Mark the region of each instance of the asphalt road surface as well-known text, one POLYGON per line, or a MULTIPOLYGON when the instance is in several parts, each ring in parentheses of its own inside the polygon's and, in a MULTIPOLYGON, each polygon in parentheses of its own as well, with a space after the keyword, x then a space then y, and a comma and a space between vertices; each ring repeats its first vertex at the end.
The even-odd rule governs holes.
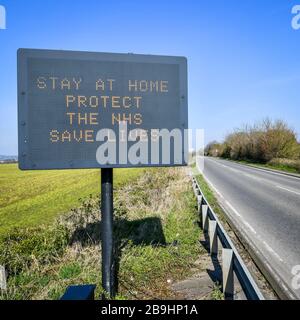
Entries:
POLYGON ((269 265, 282 280, 282 285, 290 290, 300 299, 300 178, 288 176, 278 173, 269 172, 229 161, 212 158, 205 158, 204 167, 204 176, 214 190, 221 204, 234 221, 253 243, 258 249, 269 265))

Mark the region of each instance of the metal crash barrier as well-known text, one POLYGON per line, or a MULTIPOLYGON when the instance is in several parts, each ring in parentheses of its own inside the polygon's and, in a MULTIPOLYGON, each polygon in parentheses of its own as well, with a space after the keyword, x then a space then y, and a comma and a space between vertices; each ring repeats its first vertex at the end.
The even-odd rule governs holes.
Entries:
POLYGON ((234 245, 219 221, 213 210, 210 206, 205 197, 195 177, 192 177, 193 190, 197 199, 198 207, 198 211, 201 222, 200 224, 203 230, 204 234, 208 236, 210 253, 211 255, 217 257, 219 260, 218 253, 219 253, 218 246, 218 242, 220 242, 222 249, 221 257, 222 273, 222 287, 225 299, 234 299, 235 285, 235 279, 234 275, 237 277, 244 294, 248 300, 265 300, 261 292, 238 253, 234 245))

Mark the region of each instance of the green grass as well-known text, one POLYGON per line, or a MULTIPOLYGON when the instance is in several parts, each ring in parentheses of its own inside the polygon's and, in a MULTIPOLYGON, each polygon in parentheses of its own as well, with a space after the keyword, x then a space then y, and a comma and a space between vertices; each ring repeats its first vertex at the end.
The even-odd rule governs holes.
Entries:
POLYGON ((217 282, 214 286, 213 290, 211 294, 211 300, 224 300, 225 298, 225 297, 221 289, 221 284, 220 286, 217 282))
MULTIPOLYGON (((175 297, 171 287, 172 283, 189 277, 195 261, 207 252, 199 244, 200 231, 197 223, 198 217, 190 181, 183 169, 148 169, 137 179, 118 187, 115 193, 115 224, 114 228, 115 250, 115 259, 118 276, 118 292, 117 299, 167 299, 175 297)), ((97 299, 103 291, 101 287, 101 253, 99 211, 97 198, 87 198, 81 206, 62 216, 55 222, 45 227, 33 229, 20 229, 7 235, 0 242, 0 264, 4 264, 9 272, 7 293, 0 294, 0 299, 59 299, 69 285, 90 283, 97 285, 96 294, 97 299)))
POLYGON ((280 164, 282 165, 277 164, 279 165, 263 164, 255 164, 253 165, 257 165, 261 167, 270 168, 268 169, 273 169, 286 172, 291 173, 296 173, 300 174, 299 173, 297 169, 286 165, 284 165, 280 164))
POLYGON ((223 210, 219 204, 217 199, 214 193, 204 178, 201 174, 197 174, 196 178, 201 189, 206 199, 210 205, 211 207, 217 215, 219 219, 222 223, 226 223, 226 220, 225 215, 223 210))
MULTIPOLYGON (((30 227, 49 223, 60 214, 67 212, 72 208, 80 205, 80 199, 84 199, 91 195, 95 196, 100 193, 100 170, 62 170, 40 171, 20 171, 16 164, 0 164, 0 235, 6 233, 14 227, 30 227)), ((114 182, 116 187, 127 182, 132 179, 137 178, 143 169, 114 169, 114 182)))
POLYGON ((70 279, 75 278, 80 275, 81 271, 81 268, 79 264, 75 262, 73 262, 66 265, 62 266, 59 272, 59 277, 62 279, 70 279))
POLYGON ((297 169, 287 165, 281 164, 267 164, 269 163, 264 164, 255 162, 253 162, 246 160, 239 160, 235 162, 237 162, 243 164, 245 164, 260 167, 264 168, 277 170, 290 173, 299 173, 297 169))

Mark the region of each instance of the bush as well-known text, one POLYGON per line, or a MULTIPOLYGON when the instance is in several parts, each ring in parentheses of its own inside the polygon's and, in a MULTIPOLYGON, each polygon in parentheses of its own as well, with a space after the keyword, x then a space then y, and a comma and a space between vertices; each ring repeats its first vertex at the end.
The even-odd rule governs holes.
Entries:
POLYGON ((299 145, 297 141, 296 135, 294 131, 288 127, 288 125, 282 121, 277 121, 273 123, 269 120, 264 120, 262 127, 262 131, 259 138, 258 143, 259 152, 261 160, 267 162, 275 158, 280 158, 297 159, 299 156, 299 145))
POLYGON ((210 156, 216 157, 221 156, 224 152, 224 145, 215 141, 209 143, 206 147, 204 151, 205 153, 205 155, 210 156))
POLYGON ((209 144, 206 149, 206 155, 216 156, 216 153, 226 158, 230 158, 236 160, 250 160, 256 162, 266 163, 274 159, 288 159, 295 160, 300 159, 300 145, 297 141, 297 135, 286 123, 280 120, 274 122, 266 118, 262 123, 251 126, 247 125, 240 129, 236 130, 227 136, 223 144, 215 142, 209 144))

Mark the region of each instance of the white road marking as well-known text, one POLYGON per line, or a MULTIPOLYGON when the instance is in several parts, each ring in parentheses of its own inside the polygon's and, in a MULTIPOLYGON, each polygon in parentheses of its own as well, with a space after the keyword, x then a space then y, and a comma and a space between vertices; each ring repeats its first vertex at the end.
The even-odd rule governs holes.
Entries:
POLYGON ((219 165, 234 172, 240 172, 242 171, 231 167, 218 162, 214 160, 211 160, 218 165, 219 165))
POLYGON ((236 209, 232 206, 230 202, 226 200, 225 202, 228 207, 239 217, 241 218, 241 216, 236 209))
MULTIPOLYGON (((225 200, 226 205, 234 212, 236 216, 240 218, 240 219, 244 225, 248 227, 248 228, 252 233, 257 234, 254 228, 246 221, 232 205, 229 201, 225 200)), ((205 178, 208 183, 223 200, 224 198, 224 197, 219 191, 207 177, 205 177, 205 178)))
POLYGON ((238 216, 243 223, 252 233, 257 234, 254 228, 240 215, 236 209, 232 206, 230 202, 226 200, 225 202, 230 209, 238 216))
MULTIPOLYGON (((242 170, 234 169, 229 166, 227 166, 223 164, 218 163, 216 160, 211 160, 211 159, 209 160, 228 169, 232 171, 238 172, 243 175, 255 180, 259 181, 264 182, 270 186, 279 188, 286 191, 299 195, 300 195, 300 192, 283 187, 272 182, 264 178, 259 178, 253 175, 243 172, 242 170)), ((258 168, 250 167, 249 168, 257 169, 261 171, 263 171, 267 173, 270 173, 283 176, 279 173, 275 173, 267 171, 267 172, 262 169, 258 168)), ((293 177, 291 175, 291 178, 294 178, 299 180, 299 178, 293 177)), ((239 164, 237 165, 244 166, 240 164, 239 164)))
POLYGON ((230 167, 230 166, 222 164, 223 163, 218 163, 218 161, 212 160, 211 159, 209 160, 225 168, 234 172, 237 172, 246 176, 253 179, 260 181, 264 180, 260 178, 258 178, 250 174, 244 172, 244 171, 230 167))
POLYGON ((214 190, 218 195, 220 197, 223 199, 225 198, 223 196, 219 191, 206 176, 205 178, 208 183, 214 190))
POLYGON ((225 202, 228 207, 239 217, 241 221, 250 231, 256 235, 257 234, 254 228, 245 220, 231 204, 230 202, 226 200, 225 202))
POLYGON ((247 173, 243 173, 244 175, 252 179, 259 181, 267 181, 265 179, 259 178, 247 173))
POLYGON ((295 191, 281 186, 280 185, 276 185, 277 188, 290 192, 295 194, 300 195, 300 192, 295 191))
POLYGON ((276 258, 282 262, 283 262, 283 260, 273 249, 268 243, 265 243, 267 242, 263 240, 263 243, 268 251, 273 254, 276 258))
MULTIPOLYGON (((254 228, 245 220, 231 204, 229 201, 227 201, 207 177, 205 177, 206 180, 211 187, 216 191, 218 195, 224 199, 226 204, 232 211, 234 213, 239 217, 241 221, 250 231, 256 235, 257 239, 259 239, 264 245, 269 252, 277 259, 282 263, 285 263, 278 253, 276 253, 272 247, 258 235, 254 228)), ((277 187, 278 188, 300 195, 300 193, 293 190, 288 189, 272 183, 269 183, 272 185, 277 187)), ((245 175, 252 178, 263 181, 269 182, 265 179, 258 178, 254 177, 249 174, 242 172, 245 175)), ((222 164, 223 167, 227 167, 229 169, 233 171, 241 171, 239 170, 233 169, 222 164)), ((220 165, 222 165, 216 162, 218 161, 212 161, 220 165)))
POLYGON ((256 232, 254 228, 247 222, 244 220, 244 224, 255 234, 256 234, 256 232))
MULTIPOLYGON (((279 172, 270 171, 273 169, 271 169, 269 170, 265 168, 261 168, 253 165, 247 165, 232 161, 224 159, 221 161, 226 161, 234 163, 237 165, 241 167, 246 167, 249 169, 251 169, 261 171, 267 174, 269 173, 270 174, 278 175, 284 178, 284 177, 286 178, 297 179, 298 181, 300 180, 300 176, 298 177, 286 174, 279 172)), ((213 161, 217 163, 217 160, 208 159, 212 161, 213 161)))

